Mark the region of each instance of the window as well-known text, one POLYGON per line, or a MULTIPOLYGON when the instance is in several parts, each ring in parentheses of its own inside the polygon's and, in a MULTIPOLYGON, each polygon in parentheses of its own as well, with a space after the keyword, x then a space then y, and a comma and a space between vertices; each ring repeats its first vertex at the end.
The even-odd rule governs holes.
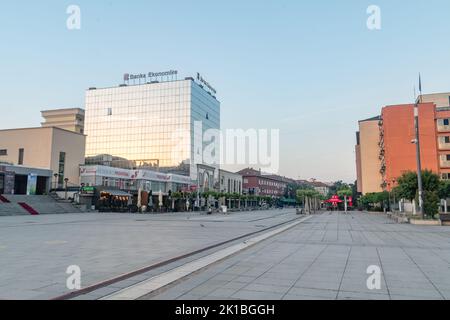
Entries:
POLYGON ((7 149, 0 149, 0 156, 7 156, 7 149))
POLYGON ((107 110, 107 114, 108 116, 112 116, 112 108, 108 108, 107 110))
POLYGON ((63 186, 64 181, 65 163, 66 157, 66 153, 64 152, 60 152, 59 157, 59 163, 58 172, 59 176, 58 182, 61 187, 63 186))
POLYGON ((443 122, 444 126, 449 126, 450 124, 450 119, 444 119, 443 122))
POLYGON ((445 143, 448 144, 450 143, 450 136, 445 136, 444 139, 445 139, 445 143))
POLYGON ((18 164, 19 165, 23 165, 24 161, 24 150, 25 149, 21 148, 19 149, 18 164))
POLYGON ((446 161, 450 161, 450 154, 447 154, 446 157, 446 161))

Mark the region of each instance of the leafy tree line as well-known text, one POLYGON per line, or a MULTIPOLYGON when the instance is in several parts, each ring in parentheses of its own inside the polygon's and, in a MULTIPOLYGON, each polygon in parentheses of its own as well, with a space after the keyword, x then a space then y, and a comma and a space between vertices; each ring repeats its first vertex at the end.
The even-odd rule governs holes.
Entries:
MULTIPOLYGON (((379 208, 380 209, 389 208, 389 198, 404 199, 418 203, 418 177, 416 172, 406 172, 397 180, 398 184, 391 192, 371 193, 359 198, 358 203, 360 207, 367 210, 379 208)), ((450 181, 441 180, 438 175, 429 170, 424 170, 422 173, 423 187, 424 192, 423 196, 424 204, 424 212, 427 217, 434 218, 439 211, 439 204, 441 199, 446 199, 450 197, 450 181)))

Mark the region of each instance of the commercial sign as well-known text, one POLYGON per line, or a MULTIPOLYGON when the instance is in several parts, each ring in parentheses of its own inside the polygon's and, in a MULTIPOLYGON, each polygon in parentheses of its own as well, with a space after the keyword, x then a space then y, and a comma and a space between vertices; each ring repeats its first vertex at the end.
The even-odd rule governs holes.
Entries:
POLYGON ((192 182, 191 178, 187 176, 176 175, 172 174, 168 174, 147 170, 131 170, 123 169, 101 166, 84 166, 80 168, 80 177, 94 176, 114 178, 121 179, 138 180, 142 180, 162 182, 170 182, 184 184, 191 184, 192 182))
POLYGON ((91 186, 84 186, 86 187, 82 187, 80 191, 81 191, 81 194, 94 194, 95 192, 95 188, 91 186))
POLYGON ((174 76, 178 74, 178 71, 174 70, 169 70, 171 71, 157 72, 150 72, 146 74, 130 74, 128 73, 124 74, 124 81, 135 80, 137 80, 151 78, 149 79, 154 78, 168 76, 174 76))
POLYGON ((110 167, 100 166, 85 166, 80 168, 80 176, 101 176, 113 178, 131 179, 132 177, 132 171, 124 169, 110 167))
POLYGON ((217 94, 217 91, 200 75, 200 73, 197 73, 197 79, 200 83, 208 88, 212 93, 217 94))
POLYGON ((137 172, 137 176, 136 179, 141 180, 146 180, 155 181, 166 182, 170 180, 170 176, 169 176, 166 174, 156 172, 145 170, 140 170, 137 172))

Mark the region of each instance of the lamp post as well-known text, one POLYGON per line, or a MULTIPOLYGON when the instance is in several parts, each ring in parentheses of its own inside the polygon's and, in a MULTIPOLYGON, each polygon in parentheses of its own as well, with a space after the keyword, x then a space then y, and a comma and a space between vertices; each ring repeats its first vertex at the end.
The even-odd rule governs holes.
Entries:
POLYGON ((55 179, 54 186, 55 192, 57 188, 58 177, 60 175, 57 173, 53 174, 53 175, 55 179))
POLYGON ((392 191, 391 187, 391 183, 389 182, 387 183, 388 189, 388 195, 389 207, 389 211, 392 212, 391 199, 391 191, 392 191))
POLYGON ((417 101, 414 106, 414 117, 415 135, 415 139, 411 142, 416 145, 416 156, 417 166, 418 186, 419 208, 419 213, 422 217, 423 220, 424 218, 423 201, 423 192, 422 173, 421 158, 420 151, 420 147, 419 124, 419 104, 417 101))
POLYGON ((396 180, 397 179, 392 179, 392 191, 393 199, 394 207, 394 211, 396 208, 396 197, 394 189, 395 188, 396 180))
POLYGON ((68 192, 67 187, 68 189, 68 183, 69 179, 67 178, 64 179, 65 187, 65 200, 67 200, 68 192))

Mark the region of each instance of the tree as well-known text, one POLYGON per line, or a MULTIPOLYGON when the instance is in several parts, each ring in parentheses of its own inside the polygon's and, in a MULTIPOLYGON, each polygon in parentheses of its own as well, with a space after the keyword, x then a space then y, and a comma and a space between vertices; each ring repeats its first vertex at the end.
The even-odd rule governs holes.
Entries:
MULTIPOLYGON (((445 195, 448 190, 447 186, 443 186, 438 175, 429 170, 424 170, 422 173, 424 196, 424 214, 433 218, 438 212, 438 204, 440 196, 445 195)), ((416 172, 405 172, 398 180, 398 186, 395 190, 401 198, 404 198, 413 202, 418 198, 418 178, 416 172)))
POLYGON ((438 194, 441 200, 442 199, 446 199, 450 197, 450 181, 446 180, 445 181, 441 181, 440 186, 439 184, 438 194))
POLYGON ((306 212, 311 212, 311 208, 314 211, 318 209, 318 201, 320 197, 320 193, 315 190, 311 189, 304 189, 302 190, 297 190, 297 200, 298 202, 303 204, 304 207, 306 212))
POLYGON ((353 195, 353 190, 351 188, 347 187, 343 187, 343 188, 337 191, 338 196, 340 197, 344 197, 344 203, 345 211, 347 214, 347 197, 349 197, 353 195))
POLYGON ((424 214, 432 219, 434 219, 435 215, 439 212, 439 201, 440 199, 437 191, 426 191, 424 195, 424 214))
POLYGON ((377 206, 379 204, 381 208, 385 208, 386 204, 388 201, 389 197, 389 193, 387 192, 381 192, 379 193, 369 193, 359 198, 358 201, 359 206, 366 210, 370 210, 377 206))

